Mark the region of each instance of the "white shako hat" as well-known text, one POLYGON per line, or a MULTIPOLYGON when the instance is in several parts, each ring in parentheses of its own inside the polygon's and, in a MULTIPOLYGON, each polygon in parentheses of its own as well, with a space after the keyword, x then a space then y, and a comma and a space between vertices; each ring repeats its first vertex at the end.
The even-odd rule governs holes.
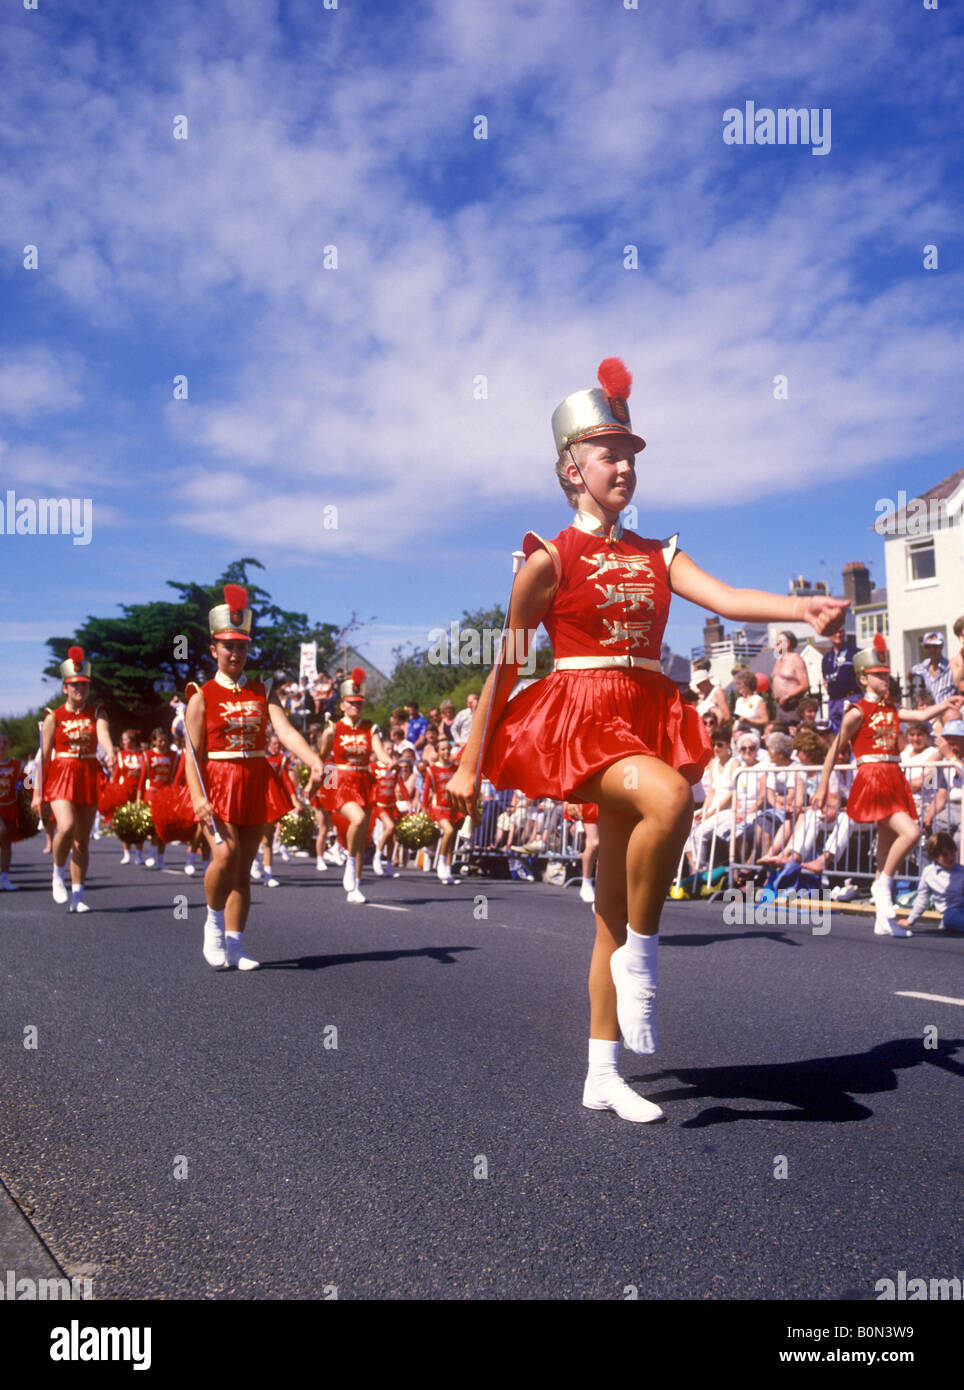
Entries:
POLYGON ((853 665, 855 676, 871 671, 890 672, 890 660, 886 640, 881 633, 877 633, 874 638, 872 646, 861 650, 854 656, 853 665))
POLYGON ((618 433, 628 436, 638 454, 645 446, 645 440, 632 433, 627 402, 633 378, 620 358, 607 358, 600 364, 597 375, 602 386, 579 391, 569 396, 557 407, 552 416, 552 430, 557 453, 561 454, 573 443, 600 435, 618 433))
POLYGON ((69 647, 68 657, 60 666, 61 675, 63 680, 78 680, 91 681, 91 662, 85 658, 85 654, 82 648, 78 646, 69 647))
POLYGON ((366 671, 358 665, 351 672, 349 678, 342 680, 339 685, 339 695, 341 699, 365 700, 365 689, 366 671))
POLYGON ((225 603, 215 606, 209 613, 209 624, 210 634, 213 639, 232 639, 251 640, 252 611, 248 605, 248 594, 243 586, 235 584, 227 584, 224 588, 225 603))

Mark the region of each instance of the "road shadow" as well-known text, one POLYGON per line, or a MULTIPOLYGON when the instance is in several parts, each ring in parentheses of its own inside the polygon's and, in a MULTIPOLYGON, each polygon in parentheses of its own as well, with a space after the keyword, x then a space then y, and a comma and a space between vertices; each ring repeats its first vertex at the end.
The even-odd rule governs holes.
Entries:
POLYGON ((660 932, 660 943, 665 946, 703 946, 725 941, 759 939, 769 940, 781 944, 797 947, 803 945, 800 940, 781 931, 751 931, 731 930, 717 934, 675 933, 660 932))
POLYGON ((457 964, 457 953, 480 949, 474 946, 460 945, 451 947, 433 947, 405 950, 390 950, 305 956, 283 960, 261 961, 261 970, 319 970, 335 966, 362 963, 394 962, 402 959, 424 957, 445 965, 457 964))
POLYGON ((865 1052, 775 1064, 669 1070, 629 1079, 645 1084, 647 1098, 657 1102, 672 1100, 749 1100, 792 1108, 746 1109, 724 1104, 714 1105, 682 1123, 681 1128, 700 1128, 738 1120, 799 1121, 838 1123, 870 1119, 874 1112, 853 1097, 897 1090, 897 1072, 927 1063, 964 1078, 964 1065, 954 1059, 964 1040, 941 1041, 932 1049, 925 1048, 922 1036, 882 1043, 865 1052), (683 1087, 653 1092, 653 1081, 671 1077, 683 1082, 683 1087))

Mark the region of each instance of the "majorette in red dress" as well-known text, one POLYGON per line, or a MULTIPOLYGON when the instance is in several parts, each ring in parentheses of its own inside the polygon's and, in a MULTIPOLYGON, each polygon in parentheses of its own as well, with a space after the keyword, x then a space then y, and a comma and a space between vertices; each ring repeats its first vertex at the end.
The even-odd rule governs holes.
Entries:
POLYGON ((337 810, 337 772, 333 763, 329 760, 324 763, 321 783, 315 794, 309 799, 309 805, 314 808, 330 812, 337 810))
POLYGON ((558 585, 544 623, 554 650, 556 669, 511 699, 498 723, 485 756, 483 771, 498 788, 516 788, 529 796, 578 801, 577 789, 592 775, 624 757, 639 754, 656 756, 695 784, 713 754, 706 730, 694 707, 684 704, 674 683, 660 672, 659 657, 671 599, 667 566, 676 551, 676 536, 665 542, 642 538, 616 524, 608 535, 595 517, 579 511, 573 523, 550 542, 529 531, 522 544, 526 556, 544 548, 553 560, 558 585))
POLYGON ((98 742, 96 723, 98 719, 104 717, 103 707, 92 708, 88 703, 79 710, 71 710, 66 704, 53 711, 54 725, 54 739, 51 758, 44 770, 43 801, 66 800, 78 805, 97 806, 99 766, 96 754, 98 742))
POLYGON ((269 772, 266 759, 267 691, 263 683, 243 676, 237 684, 220 671, 200 688, 205 705, 205 765, 202 773, 209 802, 217 817, 226 823, 244 827, 265 824, 267 820, 267 792, 269 772))
POLYGON ((286 755, 282 754, 266 755, 269 774, 267 784, 267 809, 266 824, 272 824, 292 810, 292 799, 295 795, 295 789, 288 772, 286 755))
POLYGON ((386 767, 379 766, 373 773, 376 779, 376 794, 375 803, 379 813, 387 814, 394 824, 396 819, 399 782, 399 768, 397 764, 386 767))
POLYGON ((11 842, 17 842, 23 838, 18 830, 18 812, 17 789, 22 773, 22 762, 17 759, 9 759, 0 765, 0 816, 8 830, 11 842))
POLYGON ((118 807, 126 803, 135 801, 141 781, 146 760, 144 752, 119 749, 116 754, 113 777, 109 782, 101 785, 98 797, 98 809, 105 820, 110 820, 118 807))
POLYGON ((188 843, 192 838, 197 826, 186 781, 185 767, 187 754, 183 752, 177 761, 171 783, 152 790, 151 809, 155 830, 161 841, 167 844, 177 841, 188 843))
POLYGON ((851 820, 864 823, 880 821, 899 811, 906 811, 916 822, 918 815, 908 783, 901 769, 898 751, 899 722, 897 708, 889 701, 876 701, 866 696, 855 704, 863 716, 863 721, 852 742, 852 748, 858 767, 847 802, 847 813, 851 820))
POLYGON ((454 825, 459 825, 465 816, 453 812, 446 790, 448 783, 457 770, 457 764, 453 763, 444 766, 440 763, 427 765, 423 781, 421 805, 435 823, 447 820, 454 825))
POLYGON ((335 724, 331 754, 336 770, 336 806, 340 807, 349 802, 354 802, 362 806, 371 806, 374 801, 375 780, 369 768, 372 749, 372 734, 375 727, 371 720, 363 719, 352 725, 343 719, 335 724))
POLYGON ((159 791, 172 785, 178 755, 169 750, 161 753, 150 747, 144 754, 139 785, 139 790, 144 800, 152 805, 159 791))

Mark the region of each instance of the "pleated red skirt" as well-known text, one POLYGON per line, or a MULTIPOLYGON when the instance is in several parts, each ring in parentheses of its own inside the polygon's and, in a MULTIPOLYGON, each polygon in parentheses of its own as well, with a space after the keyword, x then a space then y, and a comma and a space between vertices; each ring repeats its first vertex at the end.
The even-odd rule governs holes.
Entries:
POLYGON ((339 808, 349 802, 355 802, 362 806, 373 806, 375 799, 375 780, 373 774, 367 769, 337 768, 337 779, 335 805, 339 808))
POLYGON ((286 789, 282 782, 280 772, 269 764, 266 791, 266 824, 272 824, 284 816, 292 809, 290 793, 286 789))
POLYGON ((269 767, 264 759, 208 760, 205 771, 208 800, 218 818, 228 824, 244 827, 266 824, 267 820, 267 794, 269 767))
POLYGON ((53 758, 45 772, 43 794, 44 801, 66 800, 78 805, 96 806, 98 802, 98 789, 99 765, 95 759, 69 758, 53 758))
POLYGON ((918 820, 918 814, 907 780, 897 763, 867 763, 858 767, 847 802, 847 813, 851 820, 863 823, 880 821, 899 811, 906 811, 914 821, 918 820))
POLYGON ((593 774, 630 755, 652 755, 675 769, 691 784, 697 782, 713 753, 707 733, 695 706, 684 704, 674 683, 659 672, 638 669, 606 668, 602 669, 552 672, 510 700, 492 736, 483 771, 499 789, 518 789, 528 796, 578 801, 577 789, 593 774))

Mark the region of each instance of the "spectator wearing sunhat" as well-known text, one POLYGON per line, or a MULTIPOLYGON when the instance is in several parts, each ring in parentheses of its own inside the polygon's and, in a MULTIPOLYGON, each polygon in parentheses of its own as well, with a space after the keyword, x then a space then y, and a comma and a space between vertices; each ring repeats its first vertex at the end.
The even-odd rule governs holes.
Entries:
POLYGON ((940 704, 955 692, 955 684, 951 669, 950 663, 943 654, 944 638, 942 634, 933 631, 925 635, 922 641, 923 660, 912 668, 912 676, 915 684, 922 684, 934 704, 940 704))

